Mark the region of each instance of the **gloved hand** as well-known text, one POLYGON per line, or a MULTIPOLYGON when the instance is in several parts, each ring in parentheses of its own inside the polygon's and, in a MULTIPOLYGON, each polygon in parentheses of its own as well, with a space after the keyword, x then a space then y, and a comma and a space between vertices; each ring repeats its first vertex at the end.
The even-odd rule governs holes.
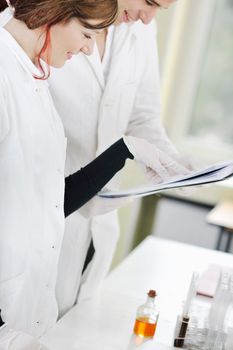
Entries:
MULTIPOLYGON (((190 172, 197 171, 202 169, 205 168, 205 165, 198 159, 192 156, 185 156, 178 154, 172 156, 172 159, 178 163, 179 164, 183 166, 190 172)), ((143 169, 146 175, 149 182, 149 183, 156 184, 160 182, 160 178, 155 176, 154 171, 149 168, 144 166, 144 169, 143 169)), ((189 187, 188 192, 193 192, 194 187, 189 187)), ((180 189, 176 190, 182 192, 186 188, 182 189, 182 188, 179 190, 180 189)))
POLYGON ((184 175, 189 174, 190 170, 179 162, 177 159, 171 157, 164 152, 157 148, 154 144, 150 143, 144 139, 137 138, 132 136, 126 136, 123 138, 127 147, 134 157, 134 160, 146 166, 150 174, 151 181, 154 183, 158 183, 163 181, 167 181, 173 177, 179 175, 184 175))
POLYGON ((9 329, 11 330, 2 330, 0 333, 0 349, 3 350, 49 350, 47 347, 40 343, 37 339, 33 337, 28 334, 22 332, 16 331, 9 329))
POLYGON ((177 163, 178 162, 184 166, 189 170, 192 171, 197 171, 205 168, 206 166, 200 159, 193 156, 185 155, 176 155, 178 156, 174 158, 177 159, 177 163))
MULTIPOLYGON (((195 171, 197 171, 205 168, 206 166, 201 160, 193 156, 180 156, 180 154, 177 158, 177 161, 183 165, 192 172, 195 171)), ((198 189, 202 187, 204 185, 198 185, 200 186, 196 186, 182 187, 178 189, 175 189, 175 191, 179 194, 181 194, 187 196, 192 194, 198 189)), ((205 187, 210 186, 210 185, 205 184, 205 187)))
MULTIPOLYGON (((173 159, 186 168, 191 172, 197 171, 202 169, 206 167, 200 160, 192 156, 184 156, 179 154, 175 155, 174 153, 173 159)), ((173 190, 173 191, 179 195, 183 195, 188 196, 192 195, 198 188, 203 187, 200 185, 198 186, 190 186, 177 188, 173 190)), ((158 183, 158 179, 154 176, 154 172, 150 169, 146 168, 145 172, 148 179, 149 183, 153 184, 157 184, 158 183)), ((207 186, 209 185, 205 185, 205 187, 207 186)))
POLYGON ((128 204, 134 200, 130 197, 122 198, 106 198, 95 196, 90 200, 83 206, 78 210, 80 214, 86 218, 92 218, 93 216, 102 215, 108 213, 128 204))

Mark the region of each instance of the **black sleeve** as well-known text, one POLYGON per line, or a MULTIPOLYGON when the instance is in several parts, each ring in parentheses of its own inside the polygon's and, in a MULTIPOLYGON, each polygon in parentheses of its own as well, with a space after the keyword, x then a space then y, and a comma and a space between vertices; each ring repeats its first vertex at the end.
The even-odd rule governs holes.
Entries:
POLYGON ((102 189, 118 171, 124 167, 127 158, 134 159, 133 155, 130 153, 123 140, 124 139, 120 139, 85 167, 73 174, 69 176, 65 179, 65 187, 64 212, 66 217, 78 209, 88 201, 102 189))
POLYGON ((0 327, 4 325, 4 323, 1 317, 1 309, 0 311, 0 327))

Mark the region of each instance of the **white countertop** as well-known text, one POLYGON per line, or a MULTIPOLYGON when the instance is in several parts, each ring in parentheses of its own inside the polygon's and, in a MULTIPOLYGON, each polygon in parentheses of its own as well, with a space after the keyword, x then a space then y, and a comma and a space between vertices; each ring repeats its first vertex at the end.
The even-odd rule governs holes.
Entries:
POLYGON ((61 319, 46 335, 43 339, 44 343, 52 350, 113 350, 154 349, 159 350, 172 349, 174 327, 177 315, 181 310, 181 305, 186 295, 193 271, 202 271, 211 263, 233 267, 233 255, 161 239, 150 236, 141 244, 110 274, 96 294, 93 299, 83 302, 76 306, 61 319), (160 310, 160 316, 155 337, 146 341, 133 335, 132 331, 134 324, 137 307, 144 302, 149 289, 156 289, 158 293, 158 306, 160 310))

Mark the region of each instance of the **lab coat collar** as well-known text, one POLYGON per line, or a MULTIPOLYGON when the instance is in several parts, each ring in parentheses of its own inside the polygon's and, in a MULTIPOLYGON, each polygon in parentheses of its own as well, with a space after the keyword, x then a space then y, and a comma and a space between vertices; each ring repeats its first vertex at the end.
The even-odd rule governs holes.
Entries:
POLYGON ((115 31, 113 40, 114 40, 113 46, 114 48, 113 55, 117 55, 123 52, 121 51, 124 50, 125 50, 126 46, 125 44, 130 42, 131 37, 135 35, 134 26, 136 24, 127 24, 123 23, 119 25, 115 25, 115 31))
POLYGON ((111 81, 111 76, 113 72, 114 75, 120 73, 119 70, 115 70, 115 66, 119 67, 124 63, 124 59, 128 53, 130 49, 131 38, 136 37, 135 34, 137 30, 137 23, 132 24, 124 24, 116 25, 114 30, 113 39, 113 47, 112 56, 110 64, 111 68, 110 69, 110 74, 106 82, 104 77, 102 65, 99 54, 97 45, 94 46, 93 54, 89 56, 85 56, 87 60, 92 68, 97 79, 103 91, 105 87, 109 80, 111 81), (118 60, 121 56, 123 60, 118 60))
POLYGON ((97 45, 95 43, 94 47, 93 54, 89 56, 85 55, 85 57, 90 65, 99 83, 103 91, 105 87, 105 81, 103 72, 102 65, 99 54, 97 45))
POLYGON ((33 79, 35 79, 32 77, 38 77, 42 76, 40 71, 33 63, 26 53, 17 42, 9 32, 3 28, 0 28, 0 42, 2 43, 10 49, 20 62, 21 64, 27 72, 29 72, 33 79))
POLYGON ((130 52, 135 46, 131 44, 136 40, 135 29, 135 25, 138 23, 128 24, 123 23, 115 27, 113 42, 113 49, 112 53, 111 66, 106 84, 106 91, 109 85, 110 90, 113 83, 114 85, 114 80, 118 78, 121 73, 121 68, 125 63, 125 61, 128 56, 130 52))
POLYGON ((13 9, 8 7, 4 11, 0 13, 0 27, 3 27, 12 19, 13 15, 13 9))

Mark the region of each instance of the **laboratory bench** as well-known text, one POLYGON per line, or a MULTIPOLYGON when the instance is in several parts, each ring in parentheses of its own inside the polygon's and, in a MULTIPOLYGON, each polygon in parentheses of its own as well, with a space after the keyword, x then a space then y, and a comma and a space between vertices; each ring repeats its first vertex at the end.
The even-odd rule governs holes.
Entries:
POLYGON ((233 256, 225 253, 149 236, 116 268, 112 271, 99 288, 92 299, 84 301, 73 307, 41 340, 52 350, 132 350, 137 349, 144 350, 148 349, 165 350, 173 349, 173 341, 174 329, 177 316, 181 311, 183 301, 185 300, 193 271, 204 271, 209 264, 217 264, 225 266, 233 266, 233 256), (147 292, 151 289, 155 289, 158 293, 157 304, 160 311, 160 316, 155 336, 151 339, 145 339, 134 336, 133 331, 137 307, 145 301, 147 292))

